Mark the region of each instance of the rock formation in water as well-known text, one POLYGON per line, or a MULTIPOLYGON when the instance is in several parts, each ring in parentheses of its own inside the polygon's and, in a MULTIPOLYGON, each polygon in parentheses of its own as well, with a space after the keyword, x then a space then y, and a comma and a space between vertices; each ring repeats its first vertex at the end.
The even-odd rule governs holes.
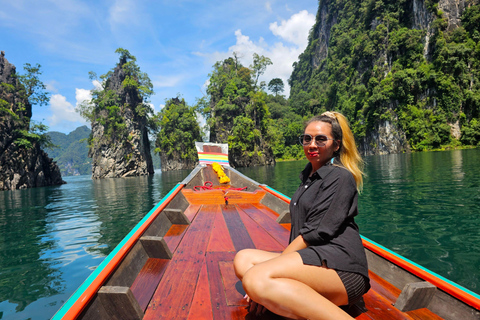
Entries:
POLYGON ((139 76, 145 75, 139 73, 138 67, 134 64, 135 60, 133 56, 122 54, 119 62, 113 71, 108 74, 102 90, 94 91, 94 116, 90 141, 89 155, 92 159, 92 179, 149 175, 154 173, 148 136, 148 127, 147 109, 150 108, 146 103, 139 88, 139 76))
POLYGON ((161 171, 168 171, 185 169, 192 170, 198 163, 197 151, 195 145, 196 141, 202 141, 201 130, 196 118, 195 108, 188 106, 184 100, 177 97, 167 101, 160 114, 160 121, 159 125, 161 129, 157 136, 156 143, 156 149, 159 154, 161 161, 161 171))
POLYGON ((435 148, 450 144, 473 144, 480 143, 479 135, 474 133, 480 125, 480 115, 479 56, 475 47, 479 41, 478 24, 479 0, 408 0, 399 2, 391 0, 377 1, 344 1, 322 0, 319 5, 315 24, 310 34, 308 47, 295 64, 289 83, 292 87, 290 101, 300 101, 313 115, 328 110, 337 110, 345 114, 351 122, 361 150, 365 154, 383 154, 435 148), (471 13, 467 19, 461 15, 468 9, 471 13))
POLYGON ((16 76, 16 68, 8 62, 2 50, 0 57, 0 190, 6 190, 21 189, 54 185, 59 185, 65 183, 62 179, 59 168, 56 164, 41 148, 40 142, 36 140, 29 135, 30 121, 32 114, 32 107, 25 95, 25 88, 20 83, 16 76))
MULTIPOLYGON (((271 148, 267 140, 268 107, 266 105, 266 94, 257 86, 255 78, 255 70, 241 66, 236 57, 219 61, 215 64, 207 91, 210 96, 209 109, 210 142, 217 143, 229 143, 229 163, 235 167, 245 167, 261 165, 275 165, 275 159, 271 148)), ((257 55, 258 61, 266 58, 257 55)))

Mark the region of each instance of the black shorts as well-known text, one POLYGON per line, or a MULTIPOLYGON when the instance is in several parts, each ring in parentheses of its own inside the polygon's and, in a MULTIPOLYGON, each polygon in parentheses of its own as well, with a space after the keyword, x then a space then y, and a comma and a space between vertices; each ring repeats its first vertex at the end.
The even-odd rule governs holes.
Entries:
POLYGON ((362 296, 366 293, 368 285, 369 280, 361 274, 337 270, 336 271, 342 281, 347 292, 348 298, 348 304, 351 305, 359 301, 362 296))
MULTIPOLYGON (((357 273, 337 270, 335 269, 340 278, 343 283, 348 295, 348 304, 350 305, 356 303, 366 292, 370 288, 369 283, 369 279, 362 275, 357 273)), ((317 253, 317 252, 310 247, 306 248, 298 251, 301 257, 304 264, 309 265, 328 267, 325 263, 317 253)))

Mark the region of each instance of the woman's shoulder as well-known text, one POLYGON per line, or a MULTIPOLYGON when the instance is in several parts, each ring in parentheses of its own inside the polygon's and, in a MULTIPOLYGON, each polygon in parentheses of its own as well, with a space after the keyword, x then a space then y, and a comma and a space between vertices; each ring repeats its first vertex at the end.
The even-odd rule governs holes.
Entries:
POLYGON ((340 165, 330 165, 330 173, 329 175, 331 179, 333 179, 337 180, 341 183, 351 184, 356 187, 356 183, 353 174, 346 168, 340 165))

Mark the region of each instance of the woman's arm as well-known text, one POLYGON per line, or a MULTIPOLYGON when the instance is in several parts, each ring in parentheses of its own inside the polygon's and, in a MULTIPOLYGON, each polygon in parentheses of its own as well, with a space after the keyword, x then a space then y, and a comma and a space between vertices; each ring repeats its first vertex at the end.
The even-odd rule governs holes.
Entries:
POLYGON ((288 245, 282 253, 283 254, 292 253, 290 252, 295 252, 308 247, 308 243, 304 241, 303 237, 300 235, 299 235, 288 245))

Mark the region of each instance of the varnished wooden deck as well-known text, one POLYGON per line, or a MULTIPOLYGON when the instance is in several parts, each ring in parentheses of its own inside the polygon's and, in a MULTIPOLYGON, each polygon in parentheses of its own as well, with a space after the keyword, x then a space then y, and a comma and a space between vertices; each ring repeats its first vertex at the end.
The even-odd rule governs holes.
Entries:
MULTIPOLYGON (((237 192, 228 206, 224 204, 223 194, 217 190, 194 192, 190 189, 181 190, 190 204, 185 213, 192 224, 188 225, 173 225, 164 238, 173 255, 171 260, 159 259, 150 259, 131 288, 133 293, 145 311, 144 319, 282 319, 271 313, 256 317, 252 314, 248 314, 246 301, 242 298, 244 294, 241 284, 235 276, 233 268, 233 260, 235 253, 244 248, 254 248, 280 252, 288 244, 289 232, 289 225, 281 225, 276 222, 277 214, 259 202, 258 192, 254 194, 237 192), (154 292, 153 297, 144 292, 154 292)), ((364 305, 359 304, 350 308, 349 313, 358 319, 442 319, 425 309, 402 313, 392 305, 401 292, 397 289, 371 272, 372 289, 364 296, 364 305)))

